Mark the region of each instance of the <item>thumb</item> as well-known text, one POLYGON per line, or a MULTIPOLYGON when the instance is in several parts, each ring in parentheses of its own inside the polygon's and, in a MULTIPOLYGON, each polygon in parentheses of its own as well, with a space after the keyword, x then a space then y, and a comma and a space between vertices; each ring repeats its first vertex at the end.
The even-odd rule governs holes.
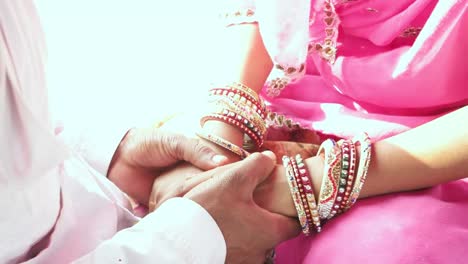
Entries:
POLYGON ((269 177, 273 170, 275 166, 275 155, 271 152, 268 151, 263 153, 254 153, 250 155, 245 159, 236 163, 236 165, 231 169, 235 170, 231 179, 236 181, 232 184, 242 185, 238 186, 238 190, 244 191, 251 196, 258 185, 259 185, 269 177))
POLYGON ((203 144, 201 139, 189 138, 181 135, 174 139, 179 141, 169 145, 173 147, 172 151, 174 159, 180 160, 184 160, 199 168, 203 170, 209 170, 221 165, 224 165, 229 160, 223 155, 217 154, 216 152, 204 144, 203 144))
POLYGON ((181 134, 171 132, 158 129, 143 130, 140 136, 141 139, 136 140, 136 144, 140 146, 137 160, 145 165, 155 167, 163 167, 170 166, 179 161, 184 160, 203 170, 208 170, 223 164, 227 161, 226 157, 219 155, 213 150, 204 144, 198 139, 189 138, 181 134))

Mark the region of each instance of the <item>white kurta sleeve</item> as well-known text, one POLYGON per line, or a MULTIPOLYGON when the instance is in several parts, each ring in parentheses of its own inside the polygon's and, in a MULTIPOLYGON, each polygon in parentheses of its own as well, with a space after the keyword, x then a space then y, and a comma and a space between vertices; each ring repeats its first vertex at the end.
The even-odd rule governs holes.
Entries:
POLYGON ((118 146, 123 138, 132 126, 125 122, 120 122, 116 121, 108 122, 109 121, 98 122, 94 120, 89 120, 86 124, 74 123, 72 122, 64 123, 63 127, 58 130, 62 130, 58 135, 65 143, 73 151, 79 154, 96 170, 103 175, 107 175, 108 169, 111 161, 118 146))
POLYGON ((191 200, 183 198, 172 198, 167 201, 158 209, 144 218, 134 226, 118 232, 115 236, 99 245, 94 251, 76 261, 75 263, 141 263, 201 263, 205 264, 214 263, 224 263, 226 255, 226 246, 222 233, 214 220, 205 209, 191 200))

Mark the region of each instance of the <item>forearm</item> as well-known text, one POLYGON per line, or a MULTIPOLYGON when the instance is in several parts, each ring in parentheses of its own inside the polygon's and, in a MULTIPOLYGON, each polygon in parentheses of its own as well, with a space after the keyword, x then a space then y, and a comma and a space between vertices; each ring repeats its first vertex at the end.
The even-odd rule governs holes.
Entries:
MULTIPOLYGON (((221 76, 217 78, 219 82, 223 82, 227 83, 238 82, 243 84, 249 87, 258 93, 262 88, 272 68, 272 62, 263 44, 257 24, 244 24, 231 26, 226 28, 220 46, 222 46, 221 53, 216 59, 215 64, 221 76)), ((242 132, 237 128, 218 121, 207 121, 204 128, 208 131, 213 133, 237 145, 242 146, 243 136, 242 132)))
MULTIPOLYGON (((468 128, 463 125, 464 120, 468 120, 468 106, 414 129, 387 139, 377 142, 373 146, 372 156, 366 182, 359 198, 362 198, 390 193, 421 189, 450 181, 460 179, 468 176, 468 128)), ((289 189, 284 174, 284 170, 280 165, 270 179, 256 192, 256 200, 270 210, 292 216, 296 214, 293 203, 290 197, 289 189)), ((318 156, 307 159, 306 163, 312 176, 315 193, 319 193, 323 175, 323 166, 324 162, 322 157, 318 156)))
POLYGON ((367 180, 360 197, 366 197, 388 193, 420 189, 463 178, 468 176, 468 128, 465 123, 468 118, 468 106, 414 129, 374 144, 374 151, 370 166, 367 180))

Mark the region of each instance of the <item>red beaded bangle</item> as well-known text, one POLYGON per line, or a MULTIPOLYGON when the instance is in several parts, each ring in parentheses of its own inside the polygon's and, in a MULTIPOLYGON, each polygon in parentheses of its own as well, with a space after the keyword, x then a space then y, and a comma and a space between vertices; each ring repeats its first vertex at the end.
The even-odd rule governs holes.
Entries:
POLYGON ((249 95, 239 90, 230 88, 214 88, 210 90, 210 95, 214 95, 225 96, 233 98, 233 99, 241 101, 241 100, 245 100, 248 106, 252 106, 257 113, 264 119, 266 118, 266 107, 262 100, 261 102, 260 102, 256 100, 249 95))
POLYGON ((306 236, 310 235, 310 230, 314 227, 311 212, 311 208, 310 208, 306 198, 307 190, 308 189, 310 190, 311 186, 309 184, 305 185, 303 184, 297 163, 295 159, 291 157, 290 159, 290 163, 295 177, 296 183, 298 187, 300 197, 306 218, 307 226, 303 231, 303 232, 306 236))
POLYGON ((355 144, 352 142, 350 142, 350 157, 349 162, 350 166, 349 169, 347 182, 345 190, 345 194, 343 199, 340 205, 339 213, 342 213, 348 201, 354 182, 356 170, 357 155, 356 148, 355 144))
MULTIPOLYGON (((224 116, 226 116, 237 120, 241 122, 254 133, 260 138, 263 138, 263 134, 259 129, 252 121, 239 114, 235 113, 235 112, 224 109, 222 113, 221 114, 224 116)), ((220 114, 221 113, 216 113, 216 114, 220 114)))
POLYGON ((311 211, 313 227, 317 233, 321 232, 321 225, 320 218, 318 212, 318 207, 313 188, 312 178, 305 164, 304 163, 301 155, 297 153, 296 158, 296 162, 298 167, 301 180, 306 189, 306 194, 307 202, 311 211))
POLYGON ((291 159, 287 156, 283 156, 282 161, 283 159, 283 165, 286 172, 286 176, 291 195, 292 200, 293 200, 302 231, 305 233, 309 231, 308 226, 307 218, 304 209, 303 204, 299 190, 298 185, 297 187, 296 177, 292 167, 291 159))
POLYGON ((252 131, 249 128, 239 121, 231 117, 218 114, 211 114, 206 116, 201 119, 201 126, 203 127, 204 123, 209 120, 216 120, 229 124, 233 125, 237 127, 250 137, 252 141, 254 141, 256 147, 261 147, 263 143, 263 138, 259 137, 252 131))
POLYGON ((368 135, 365 133, 360 137, 353 139, 353 143, 359 143, 361 146, 359 166, 357 172, 356 177, 350 196, 344 209, 345 212, 350 209, 354 204, 357 200, 364 184, 366 179, 371 157, 371 141, 368 135))
POLYGON ((216 106, 214 111, 211 113, 216 114, 223 114, 223 111, 228 110, 235 113, 237 115, 242 119, 245 119, 249 123, 253 124, 252 128, 258 130, 260 133, 260 135, 264 135, 266 131, 266 125, 263 119, 253 110, 252 110, 247 106, 238 105, 236 102, 226 101, 225 98, 221 97, 221 100, 216 100, 213 102, 209 102, 216 106))
POLYGON ((349 173, 350 163, 350 142, 342 140, 338 142, 342 152, 341 159, 341 171, 340 176, 338 180, 338 191, 330 213, 327 219, 329 220, 333 218, 339 211, 341 202, 343 201, 346 189, 347 181, 349 173))

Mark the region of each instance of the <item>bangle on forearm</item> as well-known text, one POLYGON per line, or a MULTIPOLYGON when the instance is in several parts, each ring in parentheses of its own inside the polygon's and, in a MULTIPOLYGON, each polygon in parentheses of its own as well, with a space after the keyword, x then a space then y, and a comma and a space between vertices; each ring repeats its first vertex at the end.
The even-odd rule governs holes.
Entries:
POLYGON ((329 219, 328 218, 332 210, 333 205, 338 192, 338 187, 337 185, 341 170, 341 150, 338 146, 334 140, 329 139, 321 144, 317 155, 321 155, 324 151, 325 159, 325 163, 323 175, 322 184, 320 190, 318 202, 318 209, 321 220, 329 219))
POLYGON ((214 88, 209 91, 209 96, 224 96, 230 98, 235 102, 238 102, 243 103, 250 107, 252 107, 254 111, 256 111, 264 120, 266 117, 266 107, 263 101, 263 100, 258 101, 248 94, 245 93, 241 91, 230 88, 214 88))
POLYGON ((209 141, 233 153, 240 157, 242 160, 250 155, 250 153, 246 151, 242 148, 222 138, 212 134, 205 133, 202 131, 196 133, 199 137, 209 141))
POLYGON ((299 188, 297 184, 296 178, 290 157, 284 155, 283 160, 283 165, 286 172, 286 176, 291 195, 293 201, 296 209, 298 218, 301 226, 302 231, 307 235, 310 233, 309 227, 309 223, 307 221, 307 217, 304 208, 299 188))
POLYGON ((248 135, 255 144, 258 149, 263 145, 263 138, 267 129, 265 120, 266 116, 266 107, 262 99, 250 88, 240 83, 235 83, 219 88, 214 88, 209 91, 209 99, 208 103, 211 108, 209 112, 200 119, 201 128, 207 120, 217 120, 234 126, 241 130, 244 134, 248 135))
POLYGON ((304 163, 300 155, 296 155, 295 159, 284 156, 283 161, 290 190, 304 235, 309 235, 311 230, 315 230, 317 233, 321 231, 323 223, 348 210, 354 205, 365 182, 370 161, 371 147, 371 142, 366 133, 364 136, 350 140, 341 140, 337 143, 330 139, 323 142, 318 151, 317 155, 324 155, 324 159, 325 163, 322 177, 323 177, 317 200, 315 197, 313 189, 312 180, 304 163), (357 164, 357 158, 356 144, 361 144, 359 167, 357 164))
POLYGON ((312 182, 307 169, 303 162, 301 155, 296 155, 296 157, 283 156, 283 164, 286 171, 286 175, 292 199, 294 203, 302 230, 303 234, 307 236, 311 234, 312 230, 319 232, 321 231, 321 225, 316 202, 313 191, 312 182))
POLYGON ((357 153, 355 144, 351 141, 347 141, 349 142, 350 149, 349 164, 348 176, 345 191, 344 197, 340 205, 339 212, 337 213, 342 213, 349 199, 352 189, 354 183, 357 164, 357 153))
POLYGON ((309 227, 315 229, 317 233, 321 231, 321 224, 314 192, 313 187, 312 181, 312 177, 310 177, 309 172, 303 161, 301 154, 297 154, 295 158, 298 169, 301 182, 305 189, 305 194, 306 202, 308 205, 310 212, 309 227))
POLYGON ((356 176, 355 182, 344 210, 345 211, 349 210, 354 204, 358 198, 363 186, 366 179, 371 157, 371 143, 370 139, 368 135, 364 133, 362 136, 353 139, 353 143, 357 143, 360 144, 360 157, 359 164, 356 176))
POLYGON ((263 138, 261 138, 253 131, 248 127, 241 122, 241 121, 234 118, 228 114, 224 115, 218 114, 212 114, 204 116, 201 120, 202 125, 203 124, 207 121, 210 120, 215 120, 223 122, 234 126, 240 129, 243 133, 247 135, 255 142, 256 146, 261 146, 261 145, 263 138))
POLYGON ((259 134, 262 138, 266 131, 266 124, 259 114, 256 113, 254 109, 243 104, 237 102, 233 102, 230 100, 224 100, 227 98, 218 98, 214 97, 212 101, 209 101, 210 111, 211 113, 220 114, 225 114, 224 111, 228 110, 238 117, 239 120, 243 121, 244 124, 248 125, 255 133, 259 134))
POLYGON ((327 218, 329 220, 331 219, 339 212, 341 203, 343 200, 345 195, 348 178, 349 174, 350 162, 350 156, 351 146, 354 143, 344 140, 339 140, 338 145, 341 149, 341 167, 340 176, 338 182, 337 194, 335 199, 330 213, 327 218))

